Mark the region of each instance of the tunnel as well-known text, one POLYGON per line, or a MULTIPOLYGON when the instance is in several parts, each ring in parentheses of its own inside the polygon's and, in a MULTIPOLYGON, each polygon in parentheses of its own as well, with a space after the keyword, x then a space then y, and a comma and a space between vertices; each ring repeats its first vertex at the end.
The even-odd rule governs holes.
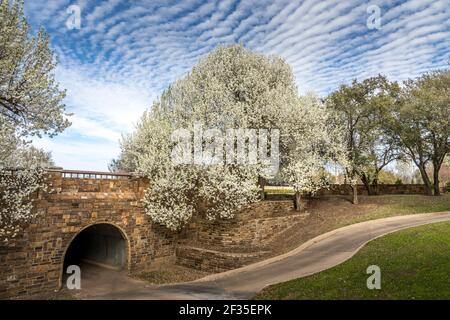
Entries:
POLYGON ((124 269, 126 264, 126 240, 121 231, 116 227, 110 224, 95 224, 83 230, 73 239, 66 252, 64 259, 64 271, 70 265, 77 265, 79 266, 87 264, 109 269, 118 270, 124 269))

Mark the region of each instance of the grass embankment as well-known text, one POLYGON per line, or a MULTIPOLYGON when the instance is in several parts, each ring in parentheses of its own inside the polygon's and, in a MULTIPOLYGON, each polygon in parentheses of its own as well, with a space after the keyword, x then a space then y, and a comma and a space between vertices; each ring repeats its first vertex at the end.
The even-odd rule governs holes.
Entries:
MULTIPOLYGON (((268 287, 256 296, 256 299, 450 299, 450 221, 403 230, 377 239, 367 245, 351 259, 338 266, 311 276, 294 280, 268 287), (366 283, 369 276, 366 271, 369 265, 378 265, 381 270, 381 289, 368 290, 366 283)), ((417 211, 424 211, 423 207, 417 211)))
POLYGON ((440 212, 445 211, 450 211, 450 194, 444 194, 440 196, 410 195, 392 195, 370 196, 364 196, 362 199, 362 205, 366 204, 371 208, 362 214, 346 221, 341 225, 346 225, 364 221, 389 217, 403 215, 422 213, 440 212))

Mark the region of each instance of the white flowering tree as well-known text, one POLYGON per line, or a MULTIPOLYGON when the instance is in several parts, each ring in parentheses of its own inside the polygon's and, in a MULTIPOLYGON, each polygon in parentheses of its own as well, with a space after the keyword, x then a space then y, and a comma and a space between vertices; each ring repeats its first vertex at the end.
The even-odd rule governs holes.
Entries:
MULTIPOLYGON (((195 214, 204 214, 208 219, 230 218, 238 211, 258 199, 258 177, 267 174, 261 160, 247 163, 225 162, 213 165, 209 163, 195 162, 197 155, 194 148, 188 148, 187 158, 195 160, 190 164, 173 162, 173 152, 177 145, 173 138, 173 133, 180 129, 194 133, 189 139, 195 144, 195 132, 198 125, 223 132, 230 128, 239 129, 246 128, 279 131, 280 167, 285 178, 299 191, 314 191, 324 184, 320 174, 327 162, 333 159, 333 137, 327 121, 327 111, 316 98, 311 96, 299 98, 292 71, 288 64, 278 57, 267 57, 250 51, 239 45, 220 46, 197 64, 190 73, 170 86, 153 105, 151 111, 144 114, 133 133, 122 138, 122 152, 114 167, 118 170, 128 170, 149 177, 151 185, 144 200, 147 214, 155 221, 173 230, 179 229, 195 214)), ((210 141, 206 137, 202 142, 203 147, 208 146, 210 141)), ((276 152, 270 143, 269 153, 276 152)), ((228 151, 225 145, 219 152, 228 151)))
POLYGON ((6 243, 19 234, 20 227, 30 221, 35 217, 35 211, 33 211, 33 202, 35 193, 39 189, 45 189, 43 168, 53 165, 50 154, 27 144, 27 142, 17 136, 14 129, 0 115, 0 242, 6 243))
POLYGON ((283 145, 282 162, 280 177, 293 187, 295 193, 294 202, 295 209, 300 210, 300 198, 303 193, 313 194, 319 190, 328 187, 331 182, 327 169, 336 168, 343 170, 348 164, 344 141, 343 129, 335 117, 333 112, 324 105, 319 98, 311 94, 298 98, 298 103, 284 110, 283 120, 280 124, 282 131, 281 141, 283 145))
POLYGON ((41 168, 36 167, 34 168, 1 170, 0 173, 0 242, 7 243, 18 235, 21 229, 21 226, 31 221, 36 215, 36 211, 33 210, 33 202, 36 191, 44 187, 44 176, 41 168))
POLYGON ((28 137, 47 135, 51 137, 61 132, 70 124, 66 116, 65 107, 62 101, 65 95, 64 91, 60 90, 54 78, 55 58, 49 46, 49 39, 42 28, 37 35, 30 35, 29 27, 24 16, 22 0, 0 0, 0 241, 6 242, 18 234, 21 225, 31 220, 34 216, 32 206, 33 193, 39 188, 43 186, 43 173, 42 168, 52 164, 51 155, 31 146, 28 137))
POLYGON ((37 35, 31 35, 23 11, 23 0, 0 0, 0 114, 4 116, 4 119, 14 125, 17 131, 24 135, 38 135, 45 134, 53 136, 61 132, 70 125, 65 116, 65 107, 62 101, 65 95, 65 91, 59 89, 58 85, 55 81, 53 71, 56 65, 55 57, 49 46, 49 41, 48 37, 42 28, 37 35))

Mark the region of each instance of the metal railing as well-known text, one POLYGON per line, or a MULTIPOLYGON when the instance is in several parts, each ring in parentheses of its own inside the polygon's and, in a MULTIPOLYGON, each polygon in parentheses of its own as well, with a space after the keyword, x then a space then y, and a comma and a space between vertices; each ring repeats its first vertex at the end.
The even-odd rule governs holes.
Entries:
POLYGON ((49 170, 52 171, 57 171, 62 173, 62 178, 88 179, 109 180, 118 180, 122 179, 123 180, 132 178, 134 176, 130 173, 116 173, 106 172, 94 171, 72 170, 61 170, 49 170))

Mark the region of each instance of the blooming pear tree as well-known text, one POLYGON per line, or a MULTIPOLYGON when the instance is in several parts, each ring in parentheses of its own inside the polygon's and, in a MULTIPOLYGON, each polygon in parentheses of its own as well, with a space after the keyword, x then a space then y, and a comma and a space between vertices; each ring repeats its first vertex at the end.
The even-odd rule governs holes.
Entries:
POLYGON ((328 162, 335 159, 335 144, 338 140, 329 126, 327 112, 316 97, 299 98, 291 68, 281 58, 264 56, 250 51, 239 45, 219 47, 193 67, 191 72, 171 85, 153 105, 151 110, 143 115, 132 134, 122 137, 122 154, 114 163, 115 169, 131 171, 149 178, 152 183, 144 199, 146 211, 153 221, 164 225, 173 230, 178 230, 190 220, 193 215, 200 214, 211 220, 232 218, 237 211, 258 200, 258 178, 273 175, 267 169, 268 164, 276 161, 287 180, 299 191, 313 191, 323 185, 321 174, 328 162), (245 144, 244 161, 239 150, 240 144, 245 144), (260 152, 253 158, 257 148, 260 152), (224 161, 215 161, 222 156, 224 161), (270 154, 270 161, 264 158, 270 154), (231 135, 237 140, 230 140, 231 135))
POLYGON ((22 135, 40 135, 45 134, 53 136, 61 132, 70 125, 65 113, 65 107, 62 101, 65 95, 65 91, 61 90, 55 80, 53 72, 56 66, 55 57, 49 46, 49 38, 42 28, 37 35, 30 35, 29 26, 25 18, 23 10, 23 0, 1 0, 0 5, 0 113, 4 119, 15 126, 22 135))
POLYGON ((303 193, 313 194, 319 190, 328 187, 331 182, 326 169, 331 167, 343 169, 347 166, 348 160, 344 142, 343 128, 335 121, 334 113, 323 104, 318 97, 309 94, 298 99, 298 103, 285 110, 284 119, 279 125, 283 127, 282 141, 283 147, 282 162, 280 175, 285 182, 292 186, 295 192, 294 205, 296 209, 300 211, 300 198, 303 193))
POLYGON ((43 169, 37 168, 31 168, 16 170, 0 170, 0 242, 7 243, 18 235, 22 225, 32 221, 36 216, 37 212, 33 210, 34 195, 37 190, 45 188, 43 169))
POLYGON ((12 126, 0 116, 0 242, 7 243, 19 234, 21 226, 31 221, 37 215, 33 208, 34 195, 37 191, 46 189, 45 177, 43 168, 53 165, 51 154, 29 145, 27 141, 17 135, 14 127, 12 126))
POLYGON ((35 214, 33 210, 33 194, 40 188, 45 186, 42 168, 52 165, 51 155, 31 146, 28 137, 47 135, 52 137, 61 132, 70 124, 66 116, 65 107, 62 101, 65 95, 64 91, 59 89, 58 85, 55 81, 53 71, 56 65, 55 58, 49 46, 49 39, 42 28, 37 35, 31 35, 24 14, 22 0, 0 0, 0 7, 0 242, 7 242, 19 234, 20 227, 34 218, 35 214))

